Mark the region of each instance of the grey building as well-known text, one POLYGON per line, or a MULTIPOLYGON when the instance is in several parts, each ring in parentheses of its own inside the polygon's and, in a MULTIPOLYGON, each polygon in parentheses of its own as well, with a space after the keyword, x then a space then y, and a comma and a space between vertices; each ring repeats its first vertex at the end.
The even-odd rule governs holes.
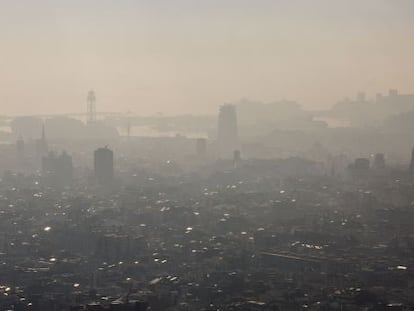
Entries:
POLYGON ((97 181, 101 184, 107 184, 113 181, 114 177, 114 158, 113 151, 108 148, 109 147, 100 148, 94 151, 94 167, 95 177, 97 181))
POLYGON ((234 150, 238 149, 239 143, 238 130, 238 126, 236 108, 234 105, 224 105, 220 107, 218 122, 218 136, 217 136, 219 152, 220 156, 226 158, 231 158, 233 154, 234 150))

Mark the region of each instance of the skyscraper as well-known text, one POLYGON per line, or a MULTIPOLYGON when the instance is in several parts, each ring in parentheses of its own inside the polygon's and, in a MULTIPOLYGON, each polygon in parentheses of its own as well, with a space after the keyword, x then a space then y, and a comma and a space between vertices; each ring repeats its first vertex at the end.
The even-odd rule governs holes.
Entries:
POLYGON ((40 139, 36 140, 36 154, 37 158, 41 161, 42 158, 48 154, 48 144, 46 138, 45 127, 44 123, 42 126, 41 137, 40 139))
POLYGON ((218 134, 217 138, 219 151, 220 156, 227 158, 231 158, 233 154, 234 150, 238 149, 238 129, 236 107, 233 105, 224 105, 220 107, 218 122, 218 134))
POLYGON ((94 153, 94 167, 95 177, 100 184, 108 184, 112 182, 114 177, 114 160, 113 151, 107 147, 97 149, 94 153))

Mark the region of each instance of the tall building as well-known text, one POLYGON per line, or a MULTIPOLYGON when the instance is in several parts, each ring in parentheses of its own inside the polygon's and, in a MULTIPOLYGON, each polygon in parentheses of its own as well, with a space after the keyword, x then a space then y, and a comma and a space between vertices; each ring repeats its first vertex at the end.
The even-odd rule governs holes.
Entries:
POLYGON ((44 124, 42 125, 41 138, 36 140, 36 155, 39 160, 39 161, 45 156, 48 154, 48 145, 46 137, 45 129, 45 125, 44 124))
POLYGON ((369 159, 367 158, 358 158, 356 159, 355 160, 353 166, 354 169, 360 171, 369 170, 370 164, 369 159))
POLYGON ((348 167, 352 177, 359 178, 366 178, 368 175, 370 171, 370 162, 368 158, 356 158, 353 163, 351 163, 348 167))
POLYGON ((107 147, 97 149, 94 153, 94 167, 95 177, 100 184, 107 184, 112 182, 114 178, 114 158, 113 151, 107 147))
POLYGON ((236 107, 233 105, 224 105, 220 107, 218 122, 218 134, 217 138, 219 151, 220 156, 227 158, 231 158, 233 154, 234 150, 238 149, 239 142, 238 133, 238 129, 236 107))

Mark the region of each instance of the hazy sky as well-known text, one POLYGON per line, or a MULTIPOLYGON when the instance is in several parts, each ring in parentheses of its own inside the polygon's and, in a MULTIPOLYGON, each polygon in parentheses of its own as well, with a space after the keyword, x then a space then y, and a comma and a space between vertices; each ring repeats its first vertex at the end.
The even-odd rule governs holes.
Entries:
POLYGON ((392 88, 414 93, 414 0, 0 0, 0 114, 10 114, 84 111, 87 91, 92 88, 97 92, 98 110, 125 112, 129 110, 138 114, 216 111, 218 105, 244 97, 268 101, 284 98, 297 100, 306 107, 317 108, 329 106, 339 99, 363 89, 372 94, 392 88))

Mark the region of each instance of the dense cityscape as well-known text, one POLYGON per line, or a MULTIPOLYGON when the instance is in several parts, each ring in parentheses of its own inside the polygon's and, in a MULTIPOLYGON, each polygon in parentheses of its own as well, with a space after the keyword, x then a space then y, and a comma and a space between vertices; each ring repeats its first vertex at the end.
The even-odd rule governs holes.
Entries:
POLYGON ((80 116, 45 116, 3 117, 1 123, 0 168, 3 173, 0 182, 0 310, 33 311, 130 310, 142 311, 195 310, 414 310, 414 207, 414 139, 413 135, 414 97, 391 89, 388 95, 378 95, 372 100, 361 92, 353 99, 342 100, 327 111, 307 111, 293 101, 266 103, 245 100, 220 106, 216 115, 142 117, 122 114, 100 115, 94 91, 87 93, 87 114, 80 116))
POLYGON ((0 311, 414 311, 414 0, 32 0, 0 0, 0 311))

